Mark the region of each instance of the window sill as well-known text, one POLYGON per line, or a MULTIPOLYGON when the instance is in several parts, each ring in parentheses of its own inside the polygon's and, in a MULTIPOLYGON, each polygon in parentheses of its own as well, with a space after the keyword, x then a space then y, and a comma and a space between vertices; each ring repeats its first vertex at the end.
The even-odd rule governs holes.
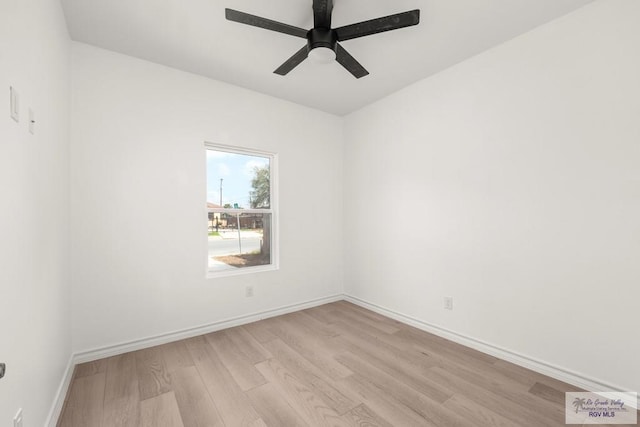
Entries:
POLYGON ((275 271, 279 269, 277 265, 272 264, 270 265, 238 268, 232 267, 228 269, 220 270, 216 270, 210 269, 207 271, 206 278, 209 279, 214 279, 223 277, 236 276, 271 271, 275 271))

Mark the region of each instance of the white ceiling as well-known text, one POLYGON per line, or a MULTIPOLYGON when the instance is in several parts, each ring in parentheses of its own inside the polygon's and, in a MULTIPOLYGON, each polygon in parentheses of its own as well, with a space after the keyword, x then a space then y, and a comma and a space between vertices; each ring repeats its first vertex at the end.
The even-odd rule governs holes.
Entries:
POLYGON ((338 64, 315 64, 307 60, 284 77, 272 73, 276 68, 304 45, 306 40, 225 20, 225 6, 303 28, 311 28, 313 23, 311 0, 62 0, 72 40, 82 42, 229 83, 339 115, 347 114, 408 85, 589 3, 589 0, 334 0, 333 27, 340 26, 418 8, 421 12, 421 23, 416 26, 347 41, 342 44, 371 74, 357 80, 338 64))

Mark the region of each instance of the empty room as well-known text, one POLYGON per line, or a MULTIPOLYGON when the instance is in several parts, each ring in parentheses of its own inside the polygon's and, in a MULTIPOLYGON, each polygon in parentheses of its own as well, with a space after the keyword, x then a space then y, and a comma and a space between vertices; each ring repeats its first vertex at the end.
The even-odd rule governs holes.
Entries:
POLYGON ((0 0, 0 423, 14 427, 209 426, 492 426, 637 425, 640 378, 638 326, 640 297, 640 0, 109 0, 0 0))

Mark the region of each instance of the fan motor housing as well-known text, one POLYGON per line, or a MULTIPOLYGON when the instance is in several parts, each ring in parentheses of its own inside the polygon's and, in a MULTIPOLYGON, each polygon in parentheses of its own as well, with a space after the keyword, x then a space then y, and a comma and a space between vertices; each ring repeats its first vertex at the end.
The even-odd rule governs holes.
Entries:
POLYGON ((308 51, 321 47, 328 48, 335 52, 337 43, 337 36, 335 31, 331 29, 321 28, 314 28, 309 30, 307 34, 307 43, 308 51))

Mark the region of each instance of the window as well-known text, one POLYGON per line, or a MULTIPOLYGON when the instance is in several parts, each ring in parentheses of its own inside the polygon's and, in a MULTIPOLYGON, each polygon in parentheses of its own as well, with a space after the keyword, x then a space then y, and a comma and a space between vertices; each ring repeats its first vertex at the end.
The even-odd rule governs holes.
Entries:
POLYGON ((275 154, 206 143, 207 181, 207 199, 208 270, 210 275, 229 274, 253 271, 271 270, 277 267, 276 239, 275 166, 275 154))

